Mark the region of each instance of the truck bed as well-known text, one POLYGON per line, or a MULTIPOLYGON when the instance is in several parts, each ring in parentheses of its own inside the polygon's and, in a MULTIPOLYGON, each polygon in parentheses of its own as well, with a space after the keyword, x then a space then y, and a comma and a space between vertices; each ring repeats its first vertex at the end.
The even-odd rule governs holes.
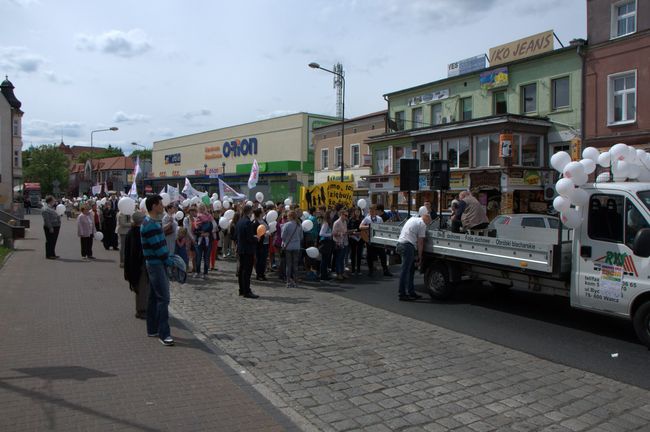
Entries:
MULTIPOLYGON (((563 242, 559 245, 532 242, 472 235, 448 231, 430 227, 427 231, 425 243, 425 255, 439 255, 449 259, 453 259, 466 262, 472 262, 524 272, 529 272, 553 275, 567 274, 571 270, 571 242, 563 242)), ((388 247, 395 247, 401 231, 400 223, 384 223, 371 226, 371 243, 388 247)))

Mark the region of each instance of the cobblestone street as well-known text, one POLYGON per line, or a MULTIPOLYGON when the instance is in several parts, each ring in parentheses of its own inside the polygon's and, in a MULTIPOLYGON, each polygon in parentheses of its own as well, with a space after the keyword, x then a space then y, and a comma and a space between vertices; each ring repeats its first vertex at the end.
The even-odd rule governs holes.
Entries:
POLYGON ((185 320, 197 336, 214 345, 222 358, 271 402, 305 430, 343 431, 348 430, 387 431, 391 430, 462 431, 609 431, 650 430, 650 395, 647 391, 587 372, 557 364, 471 337, 333 295, 330 291, 346 288, 333 285, 322 289, 313 284, 291 289, 277 282, 253 282, 253 290, 262 297, 256 301, 237 296, 235 262, 218 260, 219 271, 211 274, 207 281, 189 280, 187 284, 173 286, 172 303, 174 315, 185 320))

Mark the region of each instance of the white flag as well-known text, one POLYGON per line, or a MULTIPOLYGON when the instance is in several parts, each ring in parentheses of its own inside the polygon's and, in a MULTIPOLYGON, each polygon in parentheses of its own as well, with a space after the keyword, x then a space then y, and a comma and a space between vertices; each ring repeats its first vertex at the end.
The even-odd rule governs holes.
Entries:
POLYGON ((128 195, 129 196, 133 198, 137 198, 138 194, 137 193, 136 183, 135 178, 134 180, 131 187, 129 192, 128 195))
POLYGON ((256 185, 258 181, 259 177, 259 166, 255 158, 251 168, 251 172, 248 181, 248 185, 249 189, 253 189, 256 185))
POLYGON ((136 159, 136 161, 134 169, 134 181, 141 172, 139 156, 139 154, 136 159))
POLYGON ((226 198, 230 198, 234 200, 242 200, 247 199, 245 195, 238 192, 233 188, 224 182, 223 180, 219 179, 219 195, 222 200, 226 198))
POLYGON ((182 191, 188 198, 190 198, 194 196, 199 196, 199 191, 193 188, 188 178, 186 176, 185 181, 185 185, 182 191))
POLYGON ((179 200, 179 192, 178 188, 176 188, 168 184, 167 187, 167 192, 169 195, 171 202, 174 202, 179 200))

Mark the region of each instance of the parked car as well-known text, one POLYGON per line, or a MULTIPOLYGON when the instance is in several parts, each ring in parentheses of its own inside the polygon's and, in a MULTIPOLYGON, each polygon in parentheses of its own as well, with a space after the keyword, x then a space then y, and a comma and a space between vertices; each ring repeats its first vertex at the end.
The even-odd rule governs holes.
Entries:
MULTIPOLYGON (((488 235, 495 237, 531 241, 545 243, 557 243, 558 229, 560 222, 557 217, 541 214, 511 214, 509 215, 500 215, 491 221, 488 227, 488 235)), ((568 235, 568 230, 563 226, 562 235, 562 240, 569 240, 568 235)))

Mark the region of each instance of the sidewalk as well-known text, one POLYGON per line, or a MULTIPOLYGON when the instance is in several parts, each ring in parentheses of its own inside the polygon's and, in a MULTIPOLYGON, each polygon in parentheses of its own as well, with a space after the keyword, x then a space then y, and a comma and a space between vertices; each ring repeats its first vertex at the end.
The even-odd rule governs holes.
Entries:
POLYGON ((97 262, 81 261, 75 221, 63 219, 57 249, 60 260, 46 260, 44 256, 44 239, 41 215, 30 215, 32 227, 0 270, 0 339, 2 343, 0 354, 0 431, 285 431, 299 430, 287 417, 274 407, 223 361, 219 351, 200 342, 177 320, 172 321, 172 334, 176 341, 176 347, 163 347, 156 338, 147 338, 144 321, 134 318, 134 299, 118 265, 120 252, 104 250, 100 242, 95 241, 93 247, 97 262))
POLYGON ((194 279, 182 286, 175 286, 172 291, 174 313, 192 323, 195 332, 222 350, 236 370, 292 419, 312 425, 308 430, 331 431, 454 431, 471 432, 544 431, 551 432, 596 431, 604 432, 650 431, 650 392, 591 373, 552 362, 332 294, 334 290, 347 289, 344 283, 320 287, 315 284, 303 284, 298 288, 287 288, 277 281, 275 274, 269 275, 270 282, 253 282, 253 291, 261 297, 255 300, 242 299, 237 293, 234 261, 217 261, 218 271, 210 274, 207 281, 194 279))

